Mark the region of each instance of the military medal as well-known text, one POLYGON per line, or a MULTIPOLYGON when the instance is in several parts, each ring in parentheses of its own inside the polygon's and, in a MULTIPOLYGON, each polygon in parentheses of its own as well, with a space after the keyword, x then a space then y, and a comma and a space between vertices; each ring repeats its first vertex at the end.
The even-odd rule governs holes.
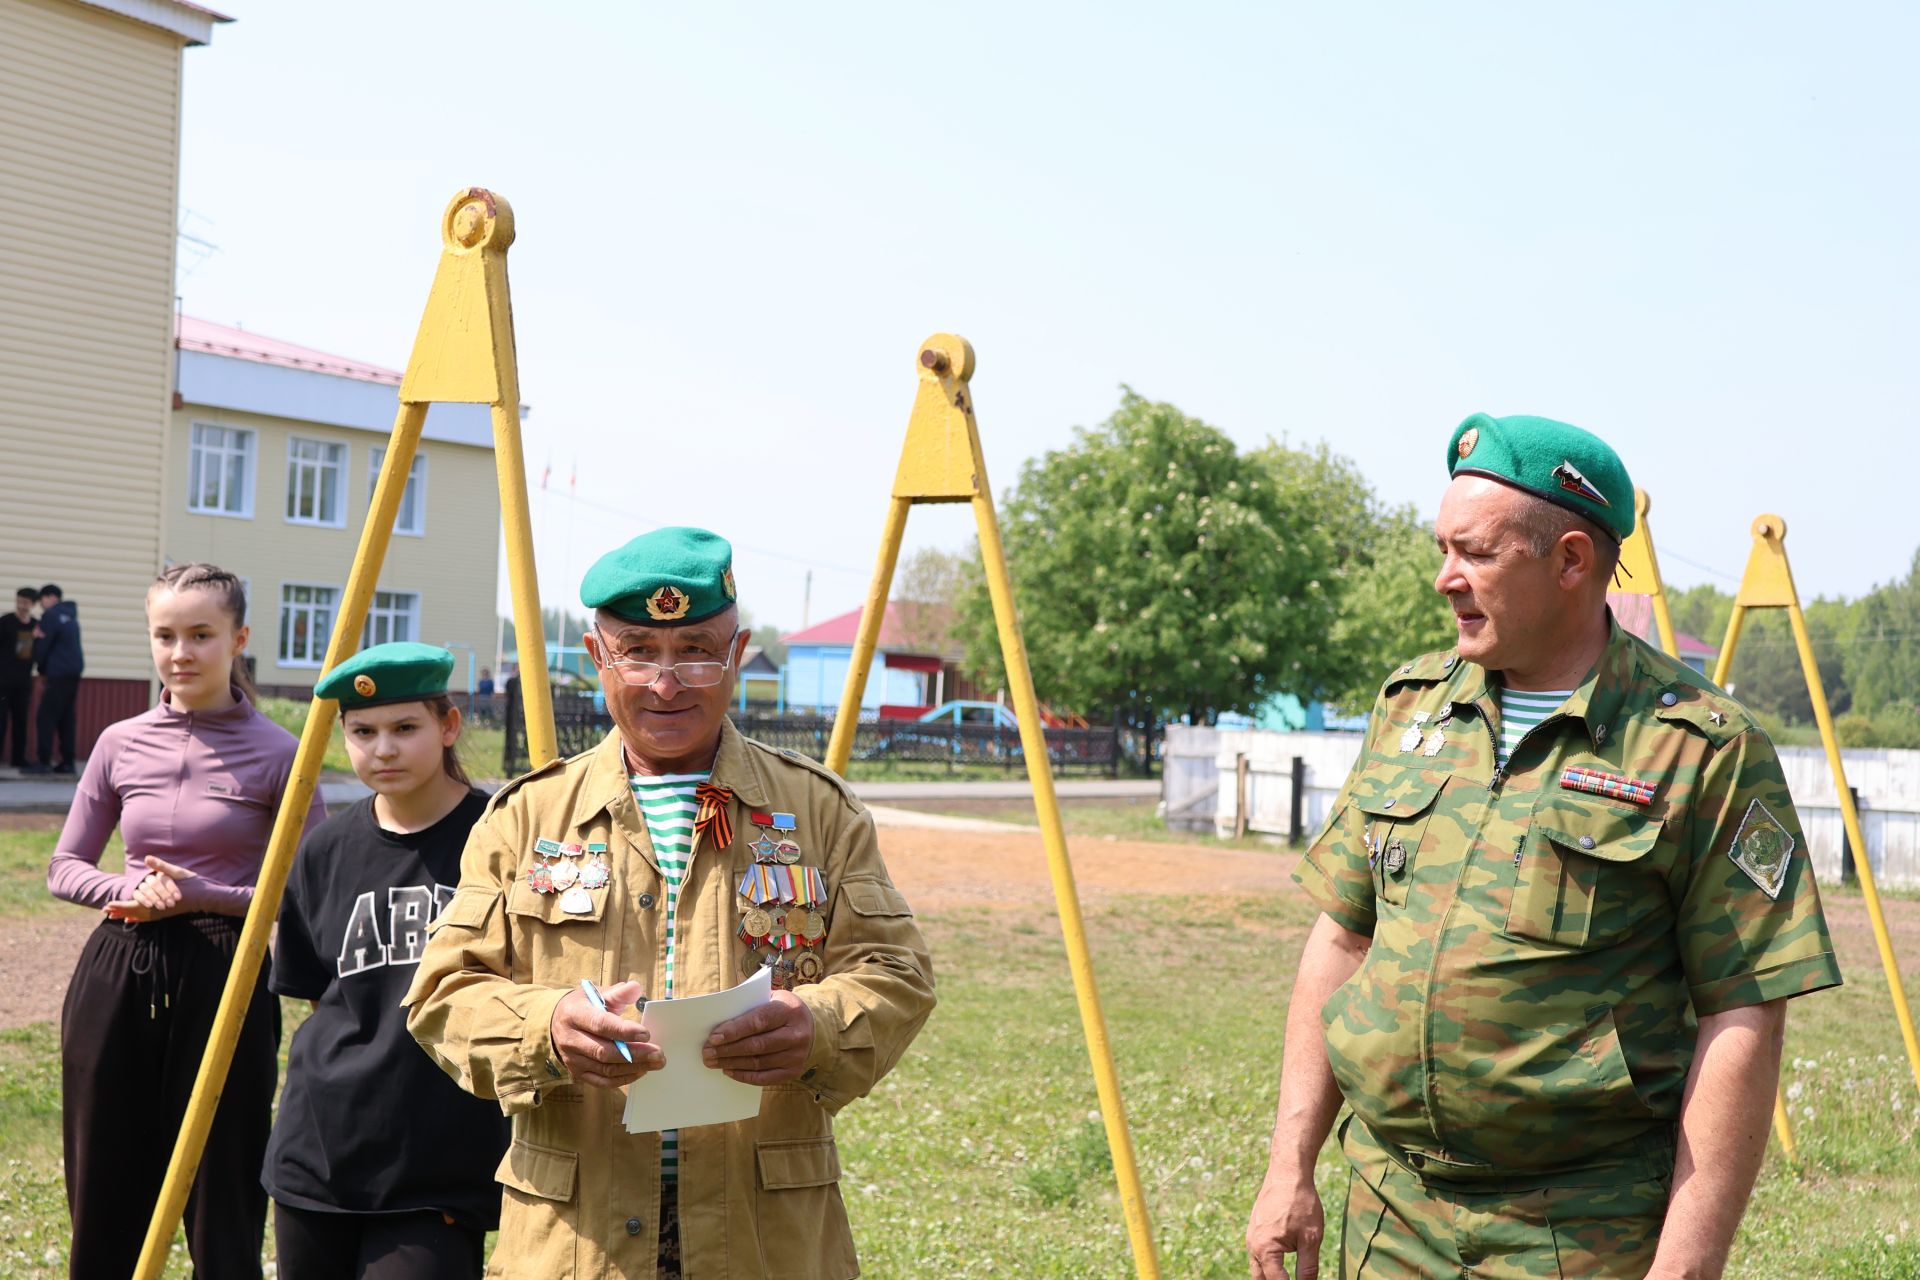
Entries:
POLYGON ((1400 752, 1405 753, 1413 751, 1419 746, 1423 733, 1423 726, 1430 717, 1429 712, 1420 712, 1415 715, 1411 724, 1402 735, 1399 742, 1400 752))
POLYGON ((549 865, 543 862, 535 865, 526 875, 525 882, 532 891, 542 894, 555 892, 549 865))
POLYGON ((1437 756, 1446 744, 1444 729, 1437 724, 1432 732, 1427 735, 1422 754, 1427 757, 1437 756))
POLYGON ((580 869, 579 883, 584 889, 593 890, 605 887, 610 881, 610 869, 605 857, 606 845, 598 843, 587 844, 587 856, 580 869))
POLYGON ((805 915, 804 926, 799 935, 808 943, 815 943, 823 939, 826 931, 824 917, 816 910, 808 909, 805 915))
POLYGON ((748 909, 743 918, 743 928, 748 938, 755 940, 763 939, 772 933, 773 919, 771 913, 758 906, 748 909))
POLYGON ((1385 850, 1385 866, 1388 873, 1397 877, 1404 869, 1406 856, 1404 845, 1396 839, 1389 842, 1385 850))
MULTIPOLYGON (((561 910, 573 914, 585 914, 591 912, 593 905, 592 896, 583 888, 576 884, 563 893, 560 900, 561 910)), ((562 864, 570 867, 572 864, 562 864)))
POLYGON ((809 983, 817 982, 824 973, 824 963, 819 956, 809 950, 801 953, 793 962, 794 977, 799 981, 809 983))
POLYGON ((575 887, 579 879, 579 867, 570 859, 562 859, 552 864, 550 871, 550 882, 554 890, 565 892, 575 887))
POLYGON ((797 843, 789 839, 780 841, 775 847, 775 855, 779 863, 786 865, 793 865, 798 863, 802 855, 802 851, 797 843))
POLYGON ((752 853, 756 862, 765 863, 776 861, 778 844, 769 836, 762 834, 747 846, 752 853))
POLYGON ((796 903, 783 914, 782 923, 787 934, 804 937, 807 932, 808 909, 796 903))

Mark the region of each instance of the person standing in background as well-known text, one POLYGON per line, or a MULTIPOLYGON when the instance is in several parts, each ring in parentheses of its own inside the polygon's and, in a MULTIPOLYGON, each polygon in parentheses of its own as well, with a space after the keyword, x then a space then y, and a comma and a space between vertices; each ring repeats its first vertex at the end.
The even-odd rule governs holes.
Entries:
POLYGON ((84 660, 76 605, 64 600, 60 586, 50 583, 40 588, 41 616, 35 631, 33 658, 44 681, 36 723, 37 764, 25 766, 25 773, 74 774, 77 760, 75 706, 84 660), (59 764, 54 763, 56 733, 61 747, 59 764))
POLYGON ((27 738, 33 662, 35 620, 32 611, 38 595, 33 587, 22 587, 17 591, 14 612, 0 617, 0 746, 6 749, 0 753, 16 768, 25 769, 29 763, 27 738))

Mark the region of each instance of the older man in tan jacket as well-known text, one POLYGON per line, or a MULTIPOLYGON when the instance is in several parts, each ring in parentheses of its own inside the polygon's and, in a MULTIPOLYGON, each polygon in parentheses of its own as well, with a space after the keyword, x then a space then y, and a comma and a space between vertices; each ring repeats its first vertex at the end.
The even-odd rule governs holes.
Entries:
POLYGON ((586 576, 581 595, 597 621, 587 639, 617 730, 596 749, 522 777, 498 794, 470 837, 458 890, 438 919, 408 999, 412 1034, 467 1090, 499 1101, 513 1120, 514 1141, 496 1176, 505 1188, 501 1230, 489 1274, 550 1279, 691 1275, 699 1280, 845 1280, 859 1271, 841 1195, 832 1116, 893 1067, 934 1006, 930 958, 905 900, 887 877, 870 816, 840 779, 806 759, 743 738, 725 716, 742 648, 728 543, 704 530, 661 529, 607 555, 586 576), (626 1010, 645 999, 725 990, 761 964, 774 968, 773 1002, 720 1027, 702 1054, 706 1066, 765 1089, 757 1118, 660 1134, 625 1132, 621 1089, 664 1060, 626 1010), (579 987, 583 977, 603 986, 608 1011, 596 1010, 579 987))

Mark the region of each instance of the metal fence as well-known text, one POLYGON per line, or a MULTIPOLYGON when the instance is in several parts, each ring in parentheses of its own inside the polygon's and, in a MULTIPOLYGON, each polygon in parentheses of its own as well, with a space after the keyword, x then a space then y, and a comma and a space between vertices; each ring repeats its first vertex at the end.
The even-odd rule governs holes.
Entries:
MULTIPOLYGON (((1011 776, 1025 772, 1024 752, 1017 729, 996 726, 887 720, 861 721, 856 728, 852 760, 941 766, 957 776, 997 770, 1011 776)), ((1080 729, 1048 728, 1045 732, 1049 759, 1056 774, 1113 777, 1140 766, 1123 747, 1122 732, 1112 726, 1080 729)), ((824 760, 834 719, 815 715, 747 715, 733 717, 739 731, 777 749, 791 750, 816 760, 824 760)), ((612 719, 590 697, 556 690, 553 695, 557 748, 563 758, 592 748, 613 728, 612 719)), ((523 714, 516 684, 509 687, 505 704, 504 769, 509 778, 529 768, 523 714)))

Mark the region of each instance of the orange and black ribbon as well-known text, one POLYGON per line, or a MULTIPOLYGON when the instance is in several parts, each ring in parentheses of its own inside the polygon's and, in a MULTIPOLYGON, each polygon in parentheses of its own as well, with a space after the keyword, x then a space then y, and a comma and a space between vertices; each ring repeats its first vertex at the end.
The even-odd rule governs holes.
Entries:
POLYGON ((730 845, 733 837, 732 824, 728 806, 734 797, 731 789, 704 781, 696 787, 695 793, 698 804, 694 825, 695 840, 710 827, 713 832, 716 848, 724 848, 730 845))

